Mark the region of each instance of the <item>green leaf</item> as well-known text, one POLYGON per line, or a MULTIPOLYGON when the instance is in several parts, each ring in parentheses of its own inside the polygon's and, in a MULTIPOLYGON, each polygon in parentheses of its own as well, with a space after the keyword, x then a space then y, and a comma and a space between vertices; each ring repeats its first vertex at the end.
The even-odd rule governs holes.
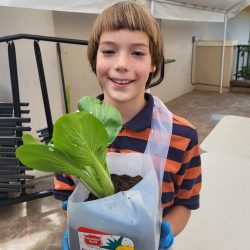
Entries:
POLYGON ((105 196, 105 192, 104 192, 102 187, 99 185, 95 179, 93 179, 82 171, 80 166, 68 155, 64 152, 56 148, 41 144, 28 144, 19 146, 16 150, 16 155, 19 160, 25 165, 33 169, 46 172, 50 172, 70 174, 75 176, 80 177, 80 179, 86 187, 88 187, 91 192, 97 197, 101 197, 105 196))
POLYGON ((78 176, 79 171, 80 167, 76 165, 76 163, 71 160, 65 153, 57 149, 48 147, 47 145, 39 144, 28 144, 20 146, 16 149, 16 155, 19 160, 25 165, 31 168, 36 169, 41 171, 50 172, 62 173, 71 174, 78 176))
POLYGON ((88 112, 98 118, 104 125, 107 131, 109 138, 109 144, 111 144, 120 132, 122 125, 122 119, 120 114, 118 110, 116 109, 111 105, 103 103, 98 99, 94 97, 93 97, 85 96, 87 97, 82 97, 78 103, 78 108, 80 111, 84 111, 88 112))
POLYGON ((24 144, 40 144, 39 140, 38 140, 31 135, 29 134, 24 134, 22 137, 22 139, 24 144))
POLYGON ((86 166, 91 166, 93 163, 93 158, 97 158, 103 165, 106 159, 106 151, 108 143, 108 136, 106 131, 103 125, 97 118, 90 114, 82 111, 64 115, 57 120, 54 126, 53 139, 54 147, 64 151, 70 155, 79 165, 86 166))
POLYGON ((54 125, 53 137, 48 145, 42 144, 30 135, 23 136, 24 145, 17 148, 16 153, 17 158, 24 164, 31 168, 47 172, 64 173, 74 175, 79 177, 81 182, 97 197, 104 197, 114 193, 114 187, 109 172, 106 161, 106 157, 107 147, 112 140, 116 137, 120 130, 121 126, 121 118, 119 112, 109 105, 101 104, 99 100, 94 98, 89 98, 82 102, 85 111, 82 111, 64 115, 59 118, 54 125), (91 110, 87 107, 91 104, 91 110), (95 111, 91 111, 93 108, 95 111))
POLYGON ((106 152, 108 144, 108 136, 104 126, 99 119, 92 115, 83 111, 73 113, 64 115, 57 120, 54 126, 53 139, 54 147, 59 149, 65 152, 70 155, 72 159, 80 165, 90 175, 93 180, 97 180, 102 188, 103 188, 104 196, 110 195, 114 193, 114 188, 109 173, 108 168, 106 168, 106 152), (94 170, 89 170, 91 166, 94 170))

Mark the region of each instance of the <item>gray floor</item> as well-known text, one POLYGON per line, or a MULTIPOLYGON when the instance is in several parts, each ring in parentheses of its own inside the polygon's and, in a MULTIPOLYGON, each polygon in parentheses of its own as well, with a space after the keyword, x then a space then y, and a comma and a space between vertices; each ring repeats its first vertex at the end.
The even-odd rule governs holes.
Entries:
POLYGON ((223 116, 228 115, 234 115, 241 116, 250 117, 250 93, 225 93, 221 94, 216 92, 202 91, 192 91, 192 92, 182 96, 168 103, 167 104, 168 108, 173 112, 187 119, 197 128, 199 136, 199 141, 202 142, 203 140, 219 121, 223 116))
MULTIPOLYGON (((66 219, 60 208, 61 204, 52 197, 45 198, 3 208, 0 208, 0 249, 9 250, 15 249, 24 250, 31 250, 60 249, 61 238, 66 227, 66 219)), ((221 94, 213 92, 201 91, 194 91, 167 103, 168 108, 173 112, 187 119, 197 127, 200 143, 208 134, 224 115, 234 115, 250 117, 250 93, 229 93, 221 94)), ((52 186, 53 176, 40 175, 37 179, 37 186, 42 189, 52 186)))

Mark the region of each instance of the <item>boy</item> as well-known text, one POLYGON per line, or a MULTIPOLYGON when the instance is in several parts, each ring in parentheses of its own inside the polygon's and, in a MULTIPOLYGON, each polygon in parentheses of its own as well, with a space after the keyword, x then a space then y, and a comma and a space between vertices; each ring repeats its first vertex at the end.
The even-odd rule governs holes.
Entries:
MULTIPOLYGON (((163 59, 163 43, 159 25, 151 14, 142 6, 130 1, 125 1, 113 5, 102 12, 98 17, 94 25, 90 36, 88 50, 88 57, 93 71, 96 75, 103 91, 102 95, 97 97, 105 103, 111 104, 121 112, 123 126, 117 138, 109 147, 109 151, 124 154, 132 152, 143 153, 146 147, 150 131, 154 101, 153 97, 145 91, 151 80, 159 72, 163 59)), ((173 115, 173 125, 171 138, 165 166, 162 188, 163 221, 159 249, 168 249, 173 244, 173 240, 185 227, 190 217, 191 211, 199 207, 199 194, 201 186, 201 173, 200 158, 197 133, 194 127, 183 118, 173 115)), ((68 176, 56 174, 54 194, 57 199, 66 201, 75 187, 74 181, 68 176)))

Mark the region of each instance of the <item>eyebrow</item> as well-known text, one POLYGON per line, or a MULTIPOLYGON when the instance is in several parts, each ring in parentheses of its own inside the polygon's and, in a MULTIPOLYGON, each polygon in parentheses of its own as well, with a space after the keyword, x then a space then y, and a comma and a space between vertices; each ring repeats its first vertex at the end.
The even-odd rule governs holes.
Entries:
MULTIPOLYGON (((99 44, 102 45, 116 45, 116 43, 111 41, 103 41, 99 44)), ((148 45, 144 43, 131 43, 130 45, 134 46, 138 46, 147 47, 148 49, 148 45)))

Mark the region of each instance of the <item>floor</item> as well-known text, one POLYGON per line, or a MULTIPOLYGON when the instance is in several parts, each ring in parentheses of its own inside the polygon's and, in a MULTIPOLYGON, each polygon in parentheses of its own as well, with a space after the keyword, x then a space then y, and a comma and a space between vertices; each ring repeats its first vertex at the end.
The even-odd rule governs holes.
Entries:
MULTIPOLYGON (((61 209, 61 202, 50 197, 40 199, 7 207, 0 208, 0 249, 9 250, 15 249, 24 250, 51 250, 60 249, 61 240, 66 227, 66 219, 61 209)), ((168 108, 173 112, 187 119, 197 127, 200 143, 208 134, 223 116, 228 115, 234 115, 250 117, 250 93, 230 93, 220 94, 215 92, 201 91, 196 90, 167 103, 168 108)), ((38 174, 36 183, 40 190, 48 188, 52 185, 53 179, 53 175, 38 174)))

